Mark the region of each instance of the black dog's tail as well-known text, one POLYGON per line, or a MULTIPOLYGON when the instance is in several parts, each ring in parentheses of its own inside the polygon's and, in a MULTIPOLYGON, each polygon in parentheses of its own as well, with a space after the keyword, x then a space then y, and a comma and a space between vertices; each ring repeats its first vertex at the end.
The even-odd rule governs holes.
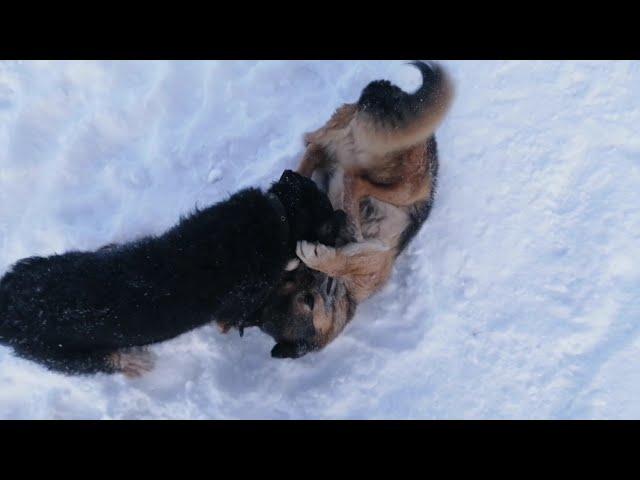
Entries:
POLYGON ((16 335, 14 318, 9 318, 14 314, 10 299, 10 294, 11 272, 5 272, 4 276, 0 275, 0 345, 9 345, 16 335))
POLYGON ((5 292, 0 277, 0 345, 5 344, 8 339, 6 338, 8 334, 7 328, 8 318, 8 301, 6 292, 5 292))
POLYGON ((422 77, 422 84, 416 92, 408 94, 387 80, 372 81, 363 91, 357 105, 356 134, 357 142, 368 150, 380 155, 410 147, 429 138, 444 118, 454 98, 454 84, 446 71, 440 64, 416 61, 411 63, 420 70, 422 77))

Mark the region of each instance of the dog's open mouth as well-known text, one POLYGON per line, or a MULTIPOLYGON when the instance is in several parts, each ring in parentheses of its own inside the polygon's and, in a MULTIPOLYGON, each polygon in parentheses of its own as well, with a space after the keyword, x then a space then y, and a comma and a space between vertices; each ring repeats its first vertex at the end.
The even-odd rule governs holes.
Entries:
POLYGON ((332 309, 336 300, 336 296, 338 292, 338 284, 341 283, 332 277, 327 276, 323 283, 320 286, 320 291, 323 298, 325 304, 325 308, 332 309))

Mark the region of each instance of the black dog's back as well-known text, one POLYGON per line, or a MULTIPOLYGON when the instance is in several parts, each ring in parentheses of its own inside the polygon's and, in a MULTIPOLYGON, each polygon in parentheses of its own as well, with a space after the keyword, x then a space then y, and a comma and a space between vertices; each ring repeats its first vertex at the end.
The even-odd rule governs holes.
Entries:
POLYGON ((0 342, 12 346, 19 355, 39 361, 51 368, 73 373, 111 372, 114 367, 108 362, 108 354, 123 348, 150 344, 171 338, 208 322, 221 315, 229 322, 240 322, 254 311, 269 291, 268 287, 276 282, 289 255, 287 241, 279 227, 282 223, 281 217, 265 194, 254 188, 236 194, 226 201, 195 213, 161 236, 146 238, 129 244, 101 249, 95 252, 73 252, 47 257, 33 257, 19 261, 0 280, 0 342))
POLYGON ((100 348, 117 349, 163 340, 176 334, 172 325, 179 325, 184 332, 186 321, 201 325, 203 313, 192 307, 189 312, 184 310, 188 302, 181 302, 184 320, 180 322, 172 308, 172 301, 185 295, 181 282, 177 281, 183 274, 169 262, 162 259, 163 239, 147 239, 133 245, 97 252, 72 252, 47 258, 35 257, 19 261, 0 283, 7 299, 4 329, 13 335, 14 341, 30 341, 35 338, 70 349, 100 348))

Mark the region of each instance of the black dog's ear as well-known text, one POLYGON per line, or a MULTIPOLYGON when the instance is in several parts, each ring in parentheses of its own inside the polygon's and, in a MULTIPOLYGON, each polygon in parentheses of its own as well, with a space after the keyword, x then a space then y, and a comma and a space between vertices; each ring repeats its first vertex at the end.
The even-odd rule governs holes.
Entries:
POLYGON ((317 233, 318 241, 323 244, 330 246, 337 246, 337 241, 341 234, 347 227, 348 222, 346 213, 342 210, 335 210, 330 218, 319 227, 316 233, 317 233))
POLYGON ((289 182, 294 180, 299 174, 289 169, 285 170, 284 170, 279 180, 279 182, 289 182))
POLYGON ((271 351, 271 356, 274 358, 298 358, 306 354, 309 350, 307 346, 301 343, 277 343, 271 351))

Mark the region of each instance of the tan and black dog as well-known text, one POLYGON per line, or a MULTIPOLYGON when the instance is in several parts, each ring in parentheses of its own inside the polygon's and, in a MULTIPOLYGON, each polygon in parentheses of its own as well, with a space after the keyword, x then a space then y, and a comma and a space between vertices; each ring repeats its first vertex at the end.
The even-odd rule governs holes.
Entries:
POLYGON ((439 65, 413 62, 422 73, 422 85, 415 93, 409 94, 387 81, 374 81, 364 89, 358 102, 341 106, 323 127, 305 136, 306 150, 298 169, 299 173, 311 177, 328 195, 335 209, 343 209, 347 214, 348 221, 335 247, 306 242, 298 243, 297 253, 303 264, 286 273, 281 283, 260 311, 260 328, 278 341, 272 352, 272 356, 294 358, 322 348, 332 341, 352 318, 358 304, 380 289, 389 279, 396 259, 427 219, 432 205, 438 167, 437 148, 434 133, 448 111, 454 96, 453 84, 447 72, 439 65))

